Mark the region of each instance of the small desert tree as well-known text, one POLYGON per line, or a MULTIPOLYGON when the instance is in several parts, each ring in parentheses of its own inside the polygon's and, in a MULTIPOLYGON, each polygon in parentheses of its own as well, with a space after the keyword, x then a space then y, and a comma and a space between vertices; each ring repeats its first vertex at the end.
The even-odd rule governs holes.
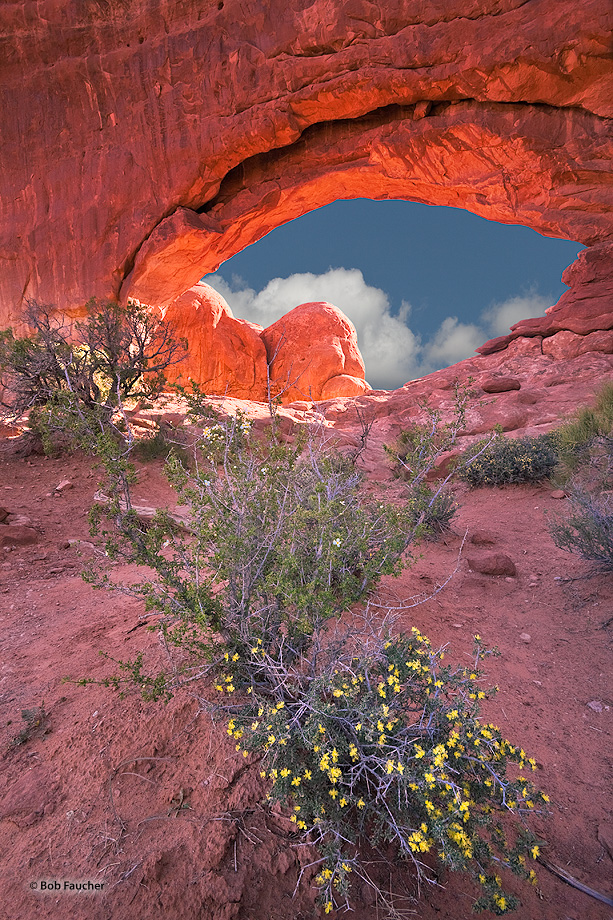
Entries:
POLYGON ((129 397, 145 394, 151 396, 157 393, 164 381, 163 371, 183 359, 187 344, 176 338, 171 327, 154 311, 134 301, 124 305, 112 300, 100 301, 93 299, 88 302, 86 318, 72 322, 52 308, 29 300, 24 315, 24 320, 32 330, 32 335, 18 337, 10 329, 0 333, 0 382, 3 390, 2 403, 5 413, 15 418, 30 411, 32 424, 48 441, 55 432, 70 433, 77 441, 106 435, 121 439, 121 429, 125 430, 124 402, 129 397))

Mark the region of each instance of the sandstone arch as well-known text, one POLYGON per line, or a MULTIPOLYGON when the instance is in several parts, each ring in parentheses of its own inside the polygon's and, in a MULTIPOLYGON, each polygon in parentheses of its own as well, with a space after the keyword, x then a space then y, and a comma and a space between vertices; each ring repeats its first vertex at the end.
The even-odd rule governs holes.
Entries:
POLYGON ((0 179, 0 315, 17 320, 21 298, 31 295, 66 309, 78 308, 89 296, 132 295, 163 306, 203 275, 280 223, 339 197, 392 197, 459 206, 504 222, 525 224, 547 234, 594 244, 612 236, 613 78, 609 0, 439 0, 372 2, 368 0, 224 0, 97 2, 23 0, 0 8, 0 93, 3 127, 0 179))

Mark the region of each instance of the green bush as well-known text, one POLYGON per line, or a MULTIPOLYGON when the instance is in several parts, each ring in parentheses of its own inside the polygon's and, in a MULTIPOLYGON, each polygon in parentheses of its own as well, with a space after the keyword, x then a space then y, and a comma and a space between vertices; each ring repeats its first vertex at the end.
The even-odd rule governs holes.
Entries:
POLYGON ((606 570, 613 570, 613 384, 607 383, 599 390, 594 407, 582 407, 556 431, 560 448, 560 463, 556 475, 568 494, 568 515, 550 518, 548 526, 553 540, 560 547, 576 554, 606 570))
POLYGON ((571 418, 560 426, 557 431, 561 467, 559 472, 563 479, 568 479, 579 466, 588 462, 594 444, 613 438, 613 383, 606 383, 596 395, 595 407, 580 407, 571 418))
MULTIPOLYGON (((107 534, 107 554, 146 566, 156 576, 127 589, 144 597, 147 609, 165 614, 160 627, 166 648, 178 650, 168 673, 145 674, 141 656, 132 662, 118 662, 120 671, 105 682, 117 688, 136 682, 147 698, 166 698, 185 686, 202 694, 203 704, 224 715, 238 751, 259 765, 261 776, 269 781, 269 798, 281 801, 304 840, 318 845, 320 858, 316 884, 326 913, 346 899, 352 877, 369 874, 360 857, 360 843, 392 844, 417 873, 433 880, 421 859, 430 851, 448 868, 468 871, 483 888, 477 906, 502 914, 516 906, 517 900, 503 889, 500 871, 505 868, 529 879, 534 877, 525 860, 538 854, 538 844, 523 825, 523 817, 547 802, 521 774, 535 763, 479 718, 482 647, 477 636, 472 668, 451 668, 415 628, 410 636, 393 634, 391 618, 372 615, 370 599, 382 576, 400 573, 419 528, 409 510, 364 498, 359 473, 312 437, 292 447, 256 441, 241 415, 203 428, 191 473, 171 458, 167 473, 191 515, 191 535, 182 537, 164 513, 146 527, 116 499, 108 514, 114 526, 107 534)), ((113 586, 103 575, 90 574, 95 584, 113 586)), ((99 508, 92 524, 99 529, 104 511, 99 508)))
POLYGON ((423 484, 421 486, 411 489, 407 498, 407 504, 411 526, 420 528, 420 533, 428 539, 435 539, 451 529, 451 522, 457 511, 458 506, 451 492, 446 489, 435 490, 423 484))
POLYGON ((467 450, 461 459, 457 474, 462 479, 474 487, 485 485, 499 486, 508 484, 540 481, 552 475, 558 460, 557 438, 555 434, 546 434, 535 437, 511 438, 499 434, 493 441, 485 439, 467 450), (466 459, 474 457, 475 453, 479 453, 469 464, 465 463, 466 459))

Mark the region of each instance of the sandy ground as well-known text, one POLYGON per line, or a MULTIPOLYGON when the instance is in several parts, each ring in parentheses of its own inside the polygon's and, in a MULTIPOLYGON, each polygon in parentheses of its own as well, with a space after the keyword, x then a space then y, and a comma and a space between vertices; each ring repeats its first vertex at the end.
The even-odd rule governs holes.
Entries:
MULTIPOLYGON (((147 662, 163 661, 157 637, 145 628, 140 603, 117 592, 96 591, 79 577, 84 562, 93 553, 86 519, 98 481, 90 459, 80 456, 19 459, 6 454, 0 458, 0 505, 30 518, 40 537, 35 545, 0 550, 0 758, 0 919, 95 920, 162 917, 166 920, 305 920, 318 916, 306 873, 293 899, 299 871, 313 856, 287 829, 292 825, 258 805, 262 789, 258 768, 237 755, 224 732, 187 694, 166 705, 143 702, 132 693, 123 699, 108 689, 63 682, 64 677, 103 676, 110 668, 98 651, 126 659, 143 649, 147 662), (88 880, 103 887, 92 893, 40 892, 42 880, 88 880), (34 710, 28 739, 17 745, 14 739, 27 724, 21 710, 34 710), (73 485, 60 495, 53 491, 64 478, 73 485), (46 717, 34 725, 42 706, 46 717)), ((470 491, 463 485, 455 489, 460 508, 447 539, 422 545, 415 565, 385 587, 386 597, 405 599, 432 591, 455 570, 446 588, 403 614, 402 627, 418 626, 435 644, 448 645, 451 660, 466 663, 475 632, 501 653, 487 663, 488 676, 501 690, 483 713, 538 761, 537 783, 552 799, 552 816, 535 820, 533 828, 547 840, 544 856, 588 885, 611 896, 612 858, 604 840, 611 840, 611 733, 613 714, 610 650, 613 578, 593 573, 585 562, 554 547, 546 528, 546 513, 562 508, 546 484, 470 491), (472 534, 487 529, 495 539, 494 550, 506 553, 518 567, 516 578, 472 573, 466 560, 472 534)), ((613 909, 574 889, 540 867, 537 888, 517 884, 523 904, 517 916, 531 920, 610 920, 613 909)), ((423 891, 416 915, 427 920, 470 917, 475 893, 466 877, 440 877, 441 887, 423 891)), ((134 500, 155 506, 174 501, 157 461, 141 465, 134 500)), ((367 890, 358 889, 353 902, 356 920, 378 917, 367 890)), ((414 879, 400 865, 389 878, 392 887, 415 895, 414 879)), ((114 577, 128 580, 132 572, 115 566, 114 577)))

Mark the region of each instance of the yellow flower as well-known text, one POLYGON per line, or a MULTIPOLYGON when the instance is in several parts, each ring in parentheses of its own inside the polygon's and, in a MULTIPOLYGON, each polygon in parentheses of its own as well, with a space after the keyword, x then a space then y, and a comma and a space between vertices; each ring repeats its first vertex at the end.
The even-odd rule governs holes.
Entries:
POLYGON ((360 798, 357 803, 357 807, 360 808, 360 809, 365 807, 365 803, 363 799, 361 798, 360 798))
POLYGON ((539 854, 540 851, 538 845, 534 845, 531 849, 530 852, 532 856, 533 859, 536 859, 539 854))
POLYGON ((311 770, 305 769, 304 774, 304 778, 308 780, 310 780, 312 776, 311 770))
POLYGON ((329 790, 329 794, 334 800, 338 795, 338 790, 334 788, 329 790))
POLYGON ((393 771, 394 767, 394 763, 392 760, 388 760, 386 766, 386 770, 387 774, 391 774, 393 771))

